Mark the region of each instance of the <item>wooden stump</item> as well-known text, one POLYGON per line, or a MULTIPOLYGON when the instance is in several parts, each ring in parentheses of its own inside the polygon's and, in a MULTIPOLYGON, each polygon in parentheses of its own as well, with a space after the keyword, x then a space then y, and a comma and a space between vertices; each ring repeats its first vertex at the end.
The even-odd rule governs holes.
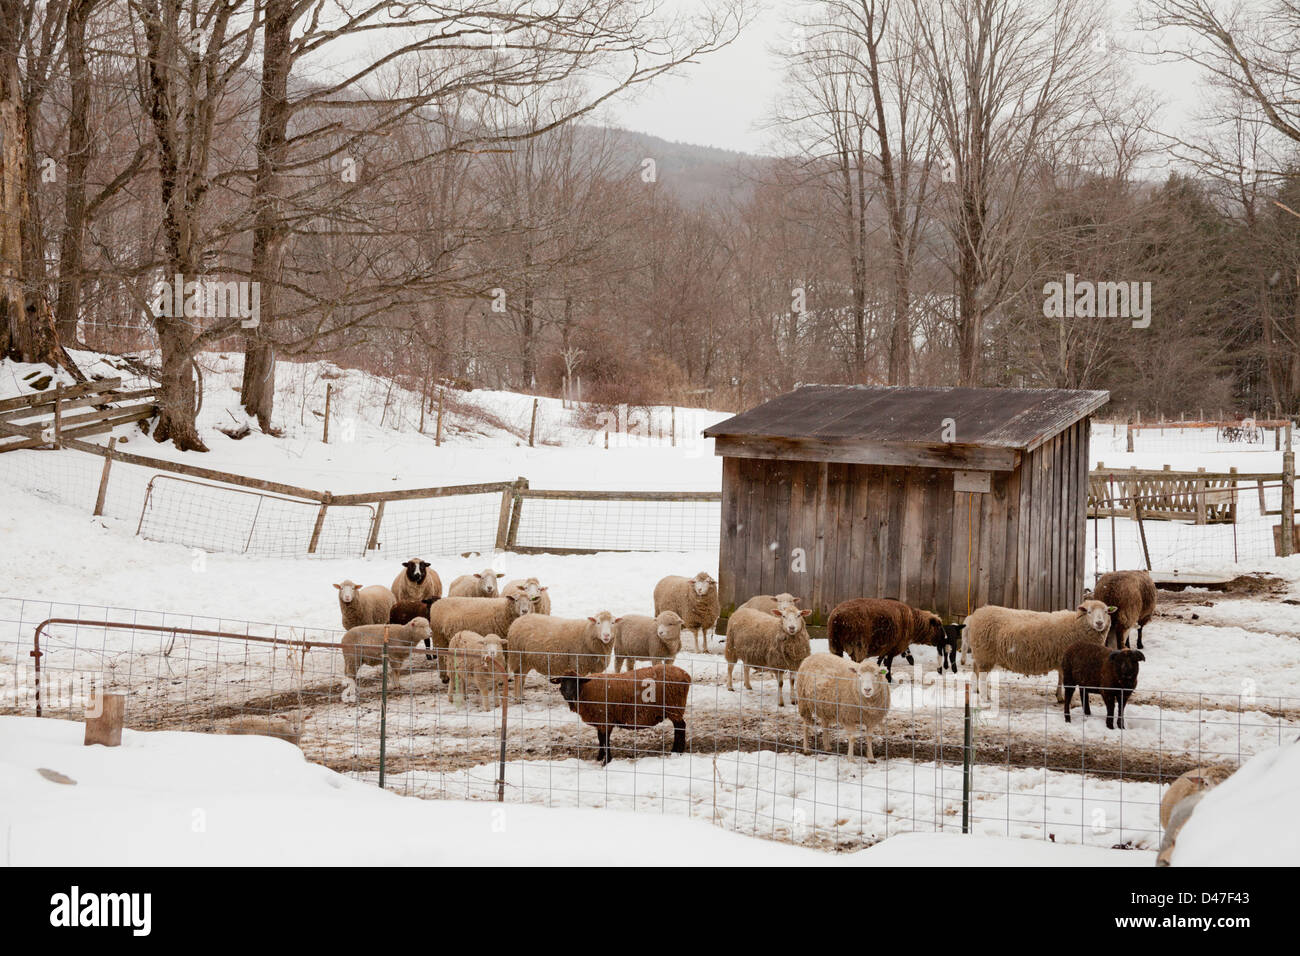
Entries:
POLYGON ((93 696, 86 709, 84 745, 101 744, 107 746, 120 746, 124 717, 125 696, 121 694, 105 694, 101 692, 93 696))

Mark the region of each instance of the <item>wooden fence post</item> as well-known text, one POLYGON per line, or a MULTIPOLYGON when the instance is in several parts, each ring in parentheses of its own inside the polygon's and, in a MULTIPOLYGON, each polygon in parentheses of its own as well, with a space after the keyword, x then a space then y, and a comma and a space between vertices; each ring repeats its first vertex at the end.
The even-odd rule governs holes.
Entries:
POLYGON ((124 719, 124 710, 125 696, 121 694, 106 694, 96 688, 86 709, 84 745, 100 744, 111 747, 120 745, 124 719))
POLYGON ((529 447, 534 447, 538 412, 539 400, 534 398, 532 410, 529 439, 529 447))
POLYGON ((511 484, 502 490, 502 494, 494 546, 497 551, 505 551, 507 544, 510 521, 513 509, 515 485, 511 484))
POLYGON ((1291 443, 1291 424, 1288 420, 1285 426, 1285 449, 1283 453, 1283 464, 1281 514, 1279 530, 1279 554, 1286 557, 1293 553, 1295 458, 1291 443))
MULTIPOLYGON (((1206 511, 1207 506, 1206 497, 1206 481, 1199 480, 1194 483, 1193 505, 1195 510, 1194 524, 1199 525, 1205 525, 1207 520, 1206 511)), ((1203 467, 1197 467, 1198 473, 1203 473, 1207 470, 1203 467)))
POLYGON ((513 500, 513 505, 505 544, 507 550, 514 548, 517 544, 523 497, 518 493, 529 489, 528 479, 520 477, 516 479, 513 500))
POLYGON ((1132 422, 1129 422, 1127 426, 1127 452, 1132 453, 1134 450, 1134 428, 1132 422))
POLYGON ((331 493, 327 491, 322 495, 320 510, 318 512, 309 544, 308 553, 315 554, 318 545, 326 515, 327 510, 332 499, 331 493))
POLYGON ((327 388, 325 404, 323 431, 323 443, 329 444, 329 427, 331 411, 332 383, 327 383, 327 388))
POLYGON ((372 522, 370 532, 365 550, 376 550, 379 546, 378 539, 380 527, 382 522, 384 513, 385 501, 381 499, 378 503, 372 522))
POLYGON ((53 426, 54 430, 54 448, 59 450, 62 446, 62 399, 63 385, 60 383, 55 385, 53 426))
POLYGON ((441 446, 443 430, 443 419, 444 387, 439 386, 436 423, 435 443, 437 447, 441 446))
POLYGON ((93 513, 94 516, 102 516, 106 497, 114 451, 114 447, 111 437, 105 448, 104 460, 99 487, 93 513))

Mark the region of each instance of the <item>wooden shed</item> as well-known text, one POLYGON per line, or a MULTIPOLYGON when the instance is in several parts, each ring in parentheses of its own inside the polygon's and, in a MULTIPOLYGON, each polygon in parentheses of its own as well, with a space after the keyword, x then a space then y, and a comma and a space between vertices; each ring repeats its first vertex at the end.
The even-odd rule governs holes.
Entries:
POLYGON ((789 592, 799 596, 818 624, 843 599, 868 596, 896 598, 953 620, 986 603, 1044 610, 1075 606, 1083 593, 1090 416, 1110 399, 1108 392, 1050 389, 915 388, 864 386, 805 386, 706 429, 723 461, 719 589, 724 615, 754 594, 789 592))

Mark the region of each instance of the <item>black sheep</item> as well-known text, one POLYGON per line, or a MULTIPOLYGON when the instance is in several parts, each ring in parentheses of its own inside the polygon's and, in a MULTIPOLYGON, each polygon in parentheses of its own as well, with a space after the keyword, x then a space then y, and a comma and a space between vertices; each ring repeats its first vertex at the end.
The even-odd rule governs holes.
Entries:
POLYGON ((1073 692, 1079 689, 1084 716, 1090 715, 1090 693, 1100 693, 1105 703, 1107 715, 1106 723, 1107 729, 1115 729, 1115 710, 1118 709, 1118 728, 1124 729, 1124 712, 1127 700, 1137 685, 1139 664, 1146 659, 1141 651, 1128 649, 1112 650, 1102 645, 1084 641, 1078 641, 1070 645, 1063 656, 1061 673, 1064 690, 1064 714, 1067 723, 1071 721, 1070 711, 1073 692))

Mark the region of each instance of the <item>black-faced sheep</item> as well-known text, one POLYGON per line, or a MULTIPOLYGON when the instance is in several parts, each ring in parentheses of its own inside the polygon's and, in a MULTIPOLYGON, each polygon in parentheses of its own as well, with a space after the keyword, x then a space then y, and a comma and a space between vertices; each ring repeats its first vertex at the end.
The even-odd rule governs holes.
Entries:
POLYGON ((1124 712, 1128 698, 1137 685, 1140 662, 1145 660, 1143 652, 1135 650, 1112 650, 1091 640, 1072 643, 1064 653, 1061 669, 1064 692, 1064 714, 1066 723, 1071 721, 1070 709, 1073 693, 1077 689, 1080 693, 1084 715, 1091 715, 1089 700, 1091 693, 1101 693, 1107 713, 1106 727, 1114 730, 1116 706, 1118 710, 1118 728, 1124 729, 1124 712))
POLYGON ((778 707, 784 706, 782 686, 788 675, 794 696, 794 674, 811 652, 809 637, 804 619, 811 614, 811 610, 800 610, 792 604, 785 604, 776 610, 768 612, 746 609, 737 610, 728 620, 724 651, 727 668, 727 689, 732 692, 734 666, 737 661, 743 661, 743 687, 751 691, 750 669, 772 671, 777 677, 778 707))
POLYGON ((708 638, 716 626, 720 611, 717 583, 707 572, 701 571, 692 578, 675 575, 665 576, 654 587, 654 612, 656 616, 667 610, 675 611, 683 620, 682 628, 692 632, 695 651, 708 650, 708 638))
POLYGON ((524 579, 516 579, 511 581, 506 585, 505 590, 513 588, 520 590, 532 601, 534 612, 548 616, 551 612, 551 600, 547 586, 543 586, 535 576, 524 579))
POLYGON ((615 619, 614 638, 615 671, 635 669, 639 660, 658 661, 662 660, 673 661, 680 650, 682 621, 675 611, 665 611, 654 618, 642 615, 627 615, 615 619))
POLYGON ((507 656, 511 672, 515 675, 517 700, 522 701, 524 685, 527 675, 534 670, 548 678, 567 673, 585 675, 605 670, 608 664, 614 635, 614 617, 609 611, 601 611, 597 615, 581 619, 568 619, 536 614, 521 617, 510 626, 507 636, 509 646, 507 656))
POLYGON ((450 638, 447 654, 449 662, 451 697, 454 704, 458 693, 461 701, 468 705, 467 689, 471 684, 477 689, 480 708, 486 702, 494 709, 507 692, 508 676, 506 666, 506 640, 494 634, 483 635, 470 631, 460 631, 450 638))
POLYGON ((403 571, 398 574, 394 581, 391 589, 397 601, 406 601, 421 600, 429 597, 438 598, 442 596, 442 583, 437 573, 431 569, 429 562, 417 558, 413 558, 403 563, 403 571))
POLYGON ((427 619, 416 617, 406 625, 372 624, 356 626, 346 632, 341 641, 344 661, 345 683, 342 698, 343 702, 355 702, 357 698, 357 673, 361 665, 382 665, 384 644, 388 647, 389 674, 392 689, 400 689, 400 672, 413 647, 431 633, 427 619))
POLYGON ((988 673, 998 667, 1023 675, 1036 676, 1056 670, 1058 674, 1056 697, 1058 702, 1064 699, 1060 673, 1065 650, 1076 641, 1083 640, 1101 646, 1109 629, 1111 608, 1097 600, 1086 600, 1074 610, 1044 612, 985 605, 966 618, 964 637, 967 648, 971 651, 976 694, 987 696, 988 673))
POLYGON ((348 579, 333 585, 339 592, 338 597, 344 630, 367 624, 382 624, 388 621, 390 611, 395 602, 394 595, 390 589, 381 585, 360 586, 348 579))
POLYGON ((937 615, 892 599, 862 598, 841 602, 832 611, 827 622, 827 635, 830 652, 838 656, 847 652, 853 660, 860 662, 874 656, 885 667, 888 682, 892 682, 892 661, 895 656, 903 656, 910 664, 915 663, 910 651, 911 644, 942 645, 946 639, 943 622, 937 615))
POLYGON ((430 622, 432 627, 431 644, 438 652, 440 676, 444 684, 450 680, 450 671, 442 662, 442 652, 449 646, 450 638, 460 631, 469 631, 481 634, 506 634, 517 619, 532 615, 532 605, 521 592, 509 590, 499 598, 447 597, 435 602, 430 609, 430 622))
POLYGON ((461 575, 454 579, 448 587, 447 592, 447 597, 498 597, 497 584, 499 578, 504 577, 503 573, 495 572, 489 568, 477 573, 461 575))
POLYGON ((1148 572, 1140 570, 1110 572, 1101 576, 1090 596, 1115 608, 1112 614, 1112 633, 1108 635, 1106 643, 1113 648, 1129 646, 1132 638, 1136 632, 1136 645, 1139 650, 1143 649, 1143 628, 1155 614, 1157 599, 1157 592, 1154 581, 1148 572))
POLYGON ((808 753, 810 731, 815 740, 818 726, 822 728, 822 748, 831 752, 833 727, 838 726, 846 729, 848 737, 848 753, 853 754, 855 737, 860 734, 864 737, 867 758, 874 763, 872 734, 883 722, 890 707, 890 688, 881 667, 870 662, 853 663, 838 655, 819 652, 808 657, 800 664, 795 682, 798 710, 803 726, 803 749, 808 753))
POLYGON ((613 728, 620 727, 635 729, 652 727, 667 719, 674 727, 672 753, 684 753, 686 741, 685 707, 692 677, 684 670, 671 664, 660 664, 626 672, 586 675, 566 674, 552 677, 550 682, 558 686, 571 711, 577 713, 583 722, 594 727, 598 735, 600 763, 606 766, 612 759, 610 741, 613 728))

